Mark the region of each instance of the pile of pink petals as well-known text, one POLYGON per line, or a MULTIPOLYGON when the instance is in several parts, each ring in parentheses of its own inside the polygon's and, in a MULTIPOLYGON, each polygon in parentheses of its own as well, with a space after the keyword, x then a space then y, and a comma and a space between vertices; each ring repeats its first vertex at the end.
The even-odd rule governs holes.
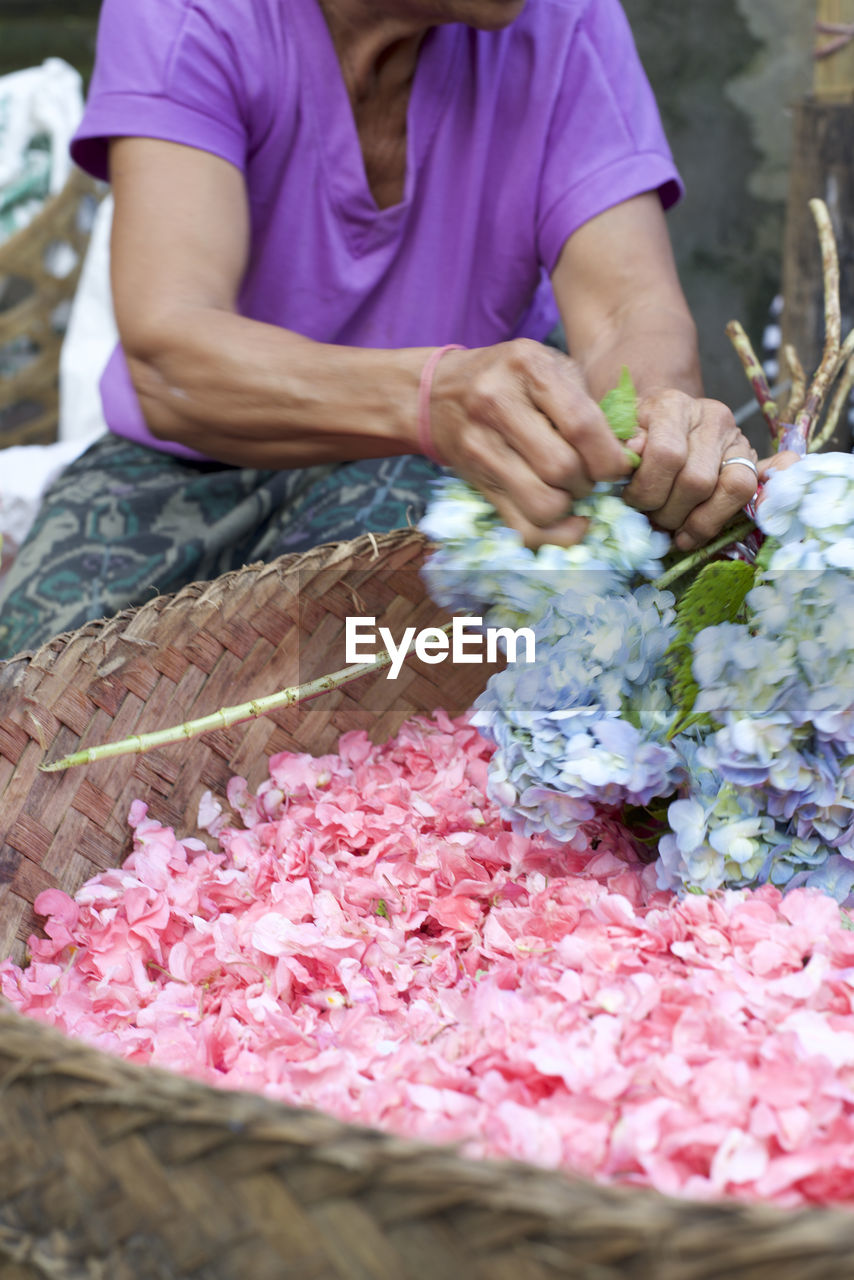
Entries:
POLYGON ((835 903, 816 891, 761 889, 679 899, 654 889, 654 871, 638 860, 629 835, 606 815, 586 826, 587 850, 559 849, 511 834, 483 794, 489 747, 469 724, 437 718, 408 723, 394 741, 375 749, 362 733, 345 734, 337 756, 277 755, 256 798, 236 779, 227 798, 246 826, 229 826, 209 797, 201 820, 219 838, 220 852, 195 839, 181 841, 134 805, 135 850, 124 865, 89 882, 73 899, 54 889, 40 895, 48 939, 31 941, 32 962, 22 971, 9 961, 0 966, 0 991, 17 1009, 133 1062, 166 1066, 223 1087, 245 1089, 422 1140, 460 1142, 468 1155, 508 1157, 700 1199, 727 1196, 792 1204, 851 1200, 854 1188, 854 937, 835 903))

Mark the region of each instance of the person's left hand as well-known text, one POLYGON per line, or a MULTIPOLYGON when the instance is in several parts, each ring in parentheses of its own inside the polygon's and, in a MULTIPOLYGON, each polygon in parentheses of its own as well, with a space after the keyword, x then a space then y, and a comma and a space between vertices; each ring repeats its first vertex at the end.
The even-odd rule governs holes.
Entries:
POLYGON ((720 401, 693 397, 678 390, 662 390, 644 395, 638 402, 638 434, 626 444, 641 455, 641 463, 623 495, 626 502, 646 514, 657 527, 673 532, 678 549, 689 550, 709 542, 754 495, 758 483, 756 473, 746 464, 721 466, 726 459, 745 458, 757 465, 757 454, 737 426, 730 410, 720 401))

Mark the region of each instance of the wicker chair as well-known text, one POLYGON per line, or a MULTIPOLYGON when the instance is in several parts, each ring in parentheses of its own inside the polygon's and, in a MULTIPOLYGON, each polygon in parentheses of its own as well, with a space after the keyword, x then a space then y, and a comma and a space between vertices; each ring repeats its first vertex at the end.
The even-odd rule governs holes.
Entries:
POLYGON ((44 207, 31 224, 0 246, 0 448, 20 444, 49 443, 57 439, 59 355, 71 300, 77 285, 97 199, 97 185, 79 170, 74 170, 65 188, 44 207), (4 375, 1 370, 14 362, 17 367, 4 375), (62 274, 53 274, 51 264, 57 263, 62 274))

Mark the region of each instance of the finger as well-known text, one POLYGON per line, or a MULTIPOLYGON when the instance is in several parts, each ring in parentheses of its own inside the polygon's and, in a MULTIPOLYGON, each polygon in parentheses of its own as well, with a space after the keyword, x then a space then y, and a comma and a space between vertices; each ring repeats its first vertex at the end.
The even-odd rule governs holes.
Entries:
POLYGON ((601 408, 591 397, 577 364, 561 352, 551 352, 548 364, 538 367, 536 377, 532 377, 529 392, 533 403, 554 426, 560 437, 571 445, 580 458, 586 472, 593 481, 616 480, 629 474, 631 467, 601 408))
POLYGON ((532 391, 555 380, 554 362, 541 344, 520 340, 496 348, 502 355, 481 366, 465 385, 464 396, 451 394, 451 402, 463 400, 464 418, 456 405, 456 417, 444 418, 438 406, 440 392, 449 386, 455 369, 452 361, 440 367, 438 381, 434 383, 434 435, 440 454, 461 473, 487 473, 495 468, 497 458, 512 461, 501 449, 506 444, 513 454, 524 459, 535 476, 546 485, 580 499, 591 491, 594 482, 574 444, 558 433, 548 416, 532 400, 532 391), (493 429, 484 433, 481 428, 493 429))
MULTIPOLYGON (((683 465, 674 479, 668 496, 663 505, 654 511, 655 521, 661 528, 672 531, 682 527, 693 511, 707 503, 714 495, 721 481, 721 442, 717 437, 696 427, 686 439, 687 455, 683 465)), ((650 458, 650 445, 645 457, 652 462, 655 452, 654 447, 650 458)))
MULTIPOLYGON (((757 484, 757 478, 749 467, 742 465, 725 467, 721 470, 714 493, 708 501, 695 507, 679 530, 675 538, 676 546, 681 550, 690 550, 704 544, 714 537, 755 495, 757 484)), ((735 456, 734 450, 728 450, 729 456, 735 456)), ((752 456, 752 452, 740 456, 752 456)))
MULTIPOLYGON (((649 513, 661 511, 669 501, 675 484, 688 460, 689 450, 688 441, 699 410, 698 403, 686 396, 666 394, 640 404, 638 413, 639 423, 643 433, 643 446, 641 462, 623 495, 625 501, 636 509, 649 513)), ((631 447, 637 450, 636 443, 630 442, 631 447)))
POLYGON ((785 450, 757 462, 760 480, 765 481, 774 470, 784 470, 801 460, 801 455, 791 450, 785 450))
MULTIPOLYGON (((671 488, 661 506, 642 506, 662 528, 682 531, 696 510, 696 538, 704 541, 718 530, 708 531, 708 521, 715 519, 716 513, 727 512, 726 519, 739 504, 732 508, 730 493, 740 495, 749 483, 722 476, 736 467, 720 469, 725 457, 747 457, 754 461, 757 455, 737 427, 729 409, 721 402, 692 398, 674 390, 649 397, 639 411, 640 421, 648 425, 648 438, 638 476, 647 491, 646 503, 658 498, 668 482, 671 488), (673 475, 681 452, 683 456, 682 466, 673 475)), ((626 490, 626 500, 637 506, 639 484, 626 490)), ((680 545, 688 546, 690 533, 686 532, 680 545)), ((742 467, 742 472, 752 475, 751 467, 742 467)), ((752 491, 743 499, 749 502, 752 491)))
POLYGON ((481 439, 479 447, 487 452, 480 458, 481 463, 491 463, 496 448, 500 459, 505 459, 508 467, 515 466, 517 458, 522 459, 536 478, 550 488, 562 492, 565 510, 568 496, 577 499, 588 495, 592 490, 594 482, 578 449, 558 433, 548 417, 525 399, 511 406, 502 420, 493 419, 497 440, 481 439))
POLYGON ((519 532, 526 546, 532 549, 536 549, 544 545, 567 547, 575 545, 583 540, 589 526, 589 519, 571 515, 550 526, 542 526, 534 525, 505 494, 498 493, 494 495, 487 495, 495 506, 503 523, 519 532))
MULTIPOLYGON (((525 458, 497 433, 489 428, 472 425, 466 433, 465 456, 459 467, 460 473, 483 493, 499 511, 512 510, 527 529, 560 527, 569 515, 573 499, 567 490, 547 484, 536 473, 525 458)), ((591 487, 587 481, 586 492, 591 487)))

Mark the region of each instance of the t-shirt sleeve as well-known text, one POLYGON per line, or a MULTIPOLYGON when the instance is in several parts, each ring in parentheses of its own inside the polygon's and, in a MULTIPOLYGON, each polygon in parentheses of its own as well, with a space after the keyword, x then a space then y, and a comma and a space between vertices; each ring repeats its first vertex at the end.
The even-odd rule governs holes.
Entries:
POLYGON ((232 33, 222 29, 209 12, 189 0, 104 0, 99 24, 96 63, 84 117, 70 148, 77 164, 97 178, 108 179, 108 140, 120 136, 138 136, 180 143, 209 151, 243 169, 247 153, 246 106, 242 75, 232 33))
POLYGON ((647 191, 658 189, 665 209, 681 197, 683 188, 664 134, 654 96, 639 59, 629 26, 618 0, 589 0, 572 39, 551 122, 541 179, 537 233, 540 259, 551 272, 567 239, 583 223, 616 204, 647 191))

